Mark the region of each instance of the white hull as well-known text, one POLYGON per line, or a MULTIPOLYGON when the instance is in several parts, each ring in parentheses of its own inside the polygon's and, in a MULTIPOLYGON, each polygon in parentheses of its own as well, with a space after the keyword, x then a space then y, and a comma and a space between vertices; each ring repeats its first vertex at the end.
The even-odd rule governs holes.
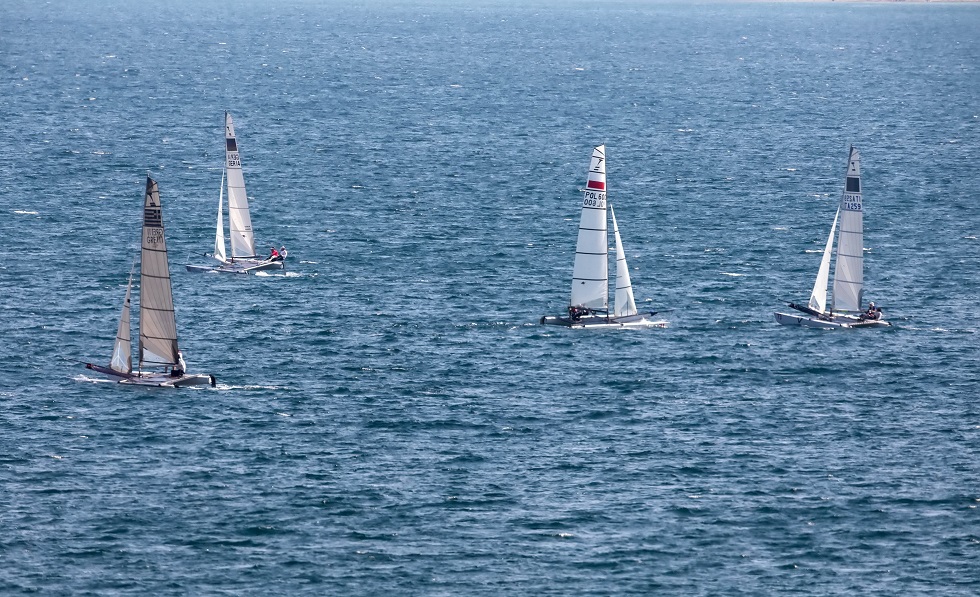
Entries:
POLYGON ((575 320, 566 317, 546 316, 541 318, 540 323, 546 325, 555 325, 577 329, 603 329, 646 328, 667 328, 670 323, 666 320, 658 320, 650 319, 648 314, 640 314, 636 315, 616 318, 597 315, 584 316, 575 320))
POLYGON ((802 313, 794 314, 775 312, 774 315, 776 322, 782 325, 815 328, 819 329, 866 328, 889 327, 891 323, 881 320, 862 320, 856 317, 848 316, 834 316, 827 319, 802 313))
POLYGON ((179 387, 198 386, 214 386, 216 382, 213 376, 204 374, 186 374, 179 377, 172 377, 167 374, 147 373, 140 374, 135 374, 119 381, 120 384, 156 387, 171 387, 175 388, 179 387))
POLYGON ((186 265, 187 272, 202 273, 212 272, 236 274, 253 274, 260 271, 275 270, 279 270, 284 269, 284 260, 269 261, 269 260, 244 259, 231 262, 225 262, 211 266, 201 265, 186 265))

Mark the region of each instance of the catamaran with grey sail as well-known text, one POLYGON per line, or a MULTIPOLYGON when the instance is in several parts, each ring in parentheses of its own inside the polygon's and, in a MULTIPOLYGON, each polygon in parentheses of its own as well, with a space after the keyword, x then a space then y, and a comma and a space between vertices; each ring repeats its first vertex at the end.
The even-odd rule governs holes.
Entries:
POLYGON ((138 368, 134 370, 132 364, 132 349, 130 331, 130 317, 133 275, 131 270, 109 367, 86 362, 85 368, 104 374, 125 384, 165 387, 178 387, 198 385, 215 385, 215 376, 204 374, 189 374, 178 344, 176 321, 161 205, 157 183, 148 176, 144 201, 140 263, 138 368))
POLYGON ((225 112, 225 165, 223 169, 217 216, 216 232, 213 253, 209 255, 214 257, 219 263, 208 265, 186 265, 187 270, 193 272, 209 272, 247 274, 268 270, 283 269, 286 257, 285 246, 278 250, 272 247, 269 256, 263 257, 257 254, 255 241, 239 151, 232 116, 225 112), (231 252, 229 257, 225 249, 223 214, 224 208, 224 192, 227 186, 228 194, 229 237, 231 252))
POLYGON ((826 329, 847 328, 884 327, 891 325, 884 320, 881 308, 871 303, 866 311, 862 309, 864 284, 863 267, 863 199, 860 169, 860 153, 852 146, 850 150, 844 188, 832 226, 824 248, 816 279, 807 306, 791 303, 787 305, 800 313, 773 313, 778 324, 826 329), (829 309, 827 303, 831 256, 834 248, 835 232, 837 233, 834 280, 829 309))
POLYGON ((605 146, 601 145, 593 149, 583 201, 574 265, 570 300, 566 315, 541 317, 540 323, 575 328, 623 328, 646 327, 667 328, 667 320, 654 319, 655 312, 639 312, 636 307, 630 276, 615 214, 607 200, 605 146), (612 219, 615 244, 616 264, 616 281, 613 310, 608 309, 609 282, 608 261, 609 255, 607 217, 607 209, 612 219))

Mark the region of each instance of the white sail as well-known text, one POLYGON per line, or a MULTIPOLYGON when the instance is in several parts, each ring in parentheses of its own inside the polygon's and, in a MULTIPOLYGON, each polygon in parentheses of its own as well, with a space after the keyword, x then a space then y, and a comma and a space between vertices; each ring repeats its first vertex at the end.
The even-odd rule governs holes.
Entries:
POLYGON ((116 371, 127 374, 132 372, 131 339, 130 329, 131 296, 133 273, 131 268, 128 285, 120 318, 110 364, 110 368, 116 371))
POLYGON ((594 149, 590 164, 587 184, 585 189, 574 263, 570 305, 600 310, 606 310, 608 303, 608 243, 606 217, 606 182, 605 147, 599 146, 594 149))
POLYGON ((177 362, 178 353, 175 317, 162 213, 157 183, 148 176, 145 195, 141 250, 139 360, 140 368, 172 365, 177 362))
POLYGON ((833 289, 832 310, 843 311, 857 312, 862 310, 863 278, 863 217, 862 194, 860 179, 860 156, 856 148, 851 146, 844 191, 841 198, 840 208, 841 212, 833 289))
POLYGON ((825 311, 829 276, 830 264, 834 238, 840 212, 840 208, 838 208, 833 224, 824 249, 820 265, 809 302, 810 308, 822 313, 825 311))
POLYGON ((232 258, 247 258, 256 256, 255 244, 240 158, 231 115, 226 112, 225 132, 226 136, 226 167, 227 179, 231 252, 232 258))
POLYGON ((614 316, 619 317, 636 315, 637 313, 629 272, 614 210, 610 204, 609 208, 612 219, 616 252, 616 284, 614 310, 614 316))
POLYGON ((217 215, 217 221, 214 251, 214 257, 222 262, 226 262, 225 243, 223 228, 223 202, 225 179, 224 171, 222 172, 221 187, 219 194, 219 203, 217 215))

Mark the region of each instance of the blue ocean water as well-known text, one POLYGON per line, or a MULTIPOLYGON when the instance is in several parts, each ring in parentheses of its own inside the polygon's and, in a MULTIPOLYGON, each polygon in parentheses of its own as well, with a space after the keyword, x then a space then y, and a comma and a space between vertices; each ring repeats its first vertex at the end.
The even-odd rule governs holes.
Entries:
POLYGON ((506 1, 256 2, 10 2, 0 18, 0 222, 3 343, 0 347, 0 594, 392 594, 975 595, 980 588, 978 304, 980 157, 980 9, 978 5, 506 1), (103 384, 72 360, 108 361, 129 267, 138 252, 143 180, 147 172, 160 182, 181 345, 191 371, 215 374, 216 389, 165 391, 103 384), (567 305, 582 184, 593 144, 607 144, 610 198, 616 209, 639 303, 667 313, 670 329, 582 333, 536 324, 567 305), (840 192, 849 144, 863 152, 867 297, 881 304, 895 327, 882 331, 825 332, 777 327, 772 310, 807 298, 840 192), (210 250, 222 160, 223 111, 234 114, 259 247, 287 245, 291 260, 284 274, 243 278, 189 274, 182 268, 210 250))

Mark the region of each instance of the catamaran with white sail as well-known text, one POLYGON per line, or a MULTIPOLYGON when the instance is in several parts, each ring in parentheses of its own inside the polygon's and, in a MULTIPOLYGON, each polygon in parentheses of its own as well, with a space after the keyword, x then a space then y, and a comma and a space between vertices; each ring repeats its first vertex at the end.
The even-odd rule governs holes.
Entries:
POLYGON ((825 329, 844 328, 884 327, 891 325, 883 320, 881 310, 872 303, 866 311, 862 311, 863 289, 863 207, 860 171, 860 153, 852 146, 850 150, 844 190, 823 253, 817 276, 807 305, 788 304, 802 314, 774 312, 775 320, 781 324, 825 329), (826 305, 835 232, 837 233, 835 269, 830 308, 826 305))
POLYGON ((215 376, 204 374, 188 374, 177 341, 177 331, 162 212, 157 183, 148 176, 144 201, 140 263, 139 314, 139 357, 137 370, 133 371, 130 329, 130 315, 133 275, 131 271, 109 367, 86 363, 86 368, 102 373, 125 384, 165 387, 178 387, 198 385, 215 385, 215 376))
POLYGON ((649 327, 666 328, 669 323, 665 320, 652 318, 657 312, 639 312, 636 307, 628 268, 615 214, 606 197, 606 179, 605 146, 601 145, 594 148, 590 164, 583 202, 573 272, 571 295, 567 316, 543 316, 539 323, 576 328, 618 328, 649 327), (616 282, 614 298, 614 308, 610 311, 608 307, 609 292, 607 207, 612 218, 616 259, 616 282))
POLYGON ((285 247, 278 251, 273 247, 269 256, 264 258, 257 255, 248 202, 241 163, 232 116, 225 112, 225 165, 223 170, 217 217, 216 233, 213 256, 219 263, 212 265, 186 265, 187 270, 193 272, 210 272, 248 274, 266 270, 283 269, 286 256, 285 247), (223 215, 224 192, 227 184, 228 195, 229 238, 231 247, 231 257, 226 256, 223 215))

